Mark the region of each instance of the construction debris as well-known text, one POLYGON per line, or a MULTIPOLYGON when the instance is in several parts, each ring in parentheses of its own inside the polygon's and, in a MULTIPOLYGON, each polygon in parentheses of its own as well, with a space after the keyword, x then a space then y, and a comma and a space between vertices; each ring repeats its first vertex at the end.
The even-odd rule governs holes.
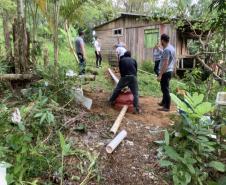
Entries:
POLYGON ((89 110, 91 109, 93 101, 91 100, 93 99, 88 98, 83 95, 83 90, 81 89, 75 89, 75 97, 76 101, 80 103, 89 110))
POLYGON ((20 123, 22 119, 21 116, 20 112, 18 108, 15 108, 14 112, 12 113, 12 117, 11 118, 12 122, 16 124, 20 123))
POLYGON ((219 106, 226 106, 226 92, 219 92, 217 95, 216 104, 219 106))
POLYGON ((74 71, 70 69, 70 70, 67 71, 66 74, 67 77, 71 77, 78 76, 74 71))

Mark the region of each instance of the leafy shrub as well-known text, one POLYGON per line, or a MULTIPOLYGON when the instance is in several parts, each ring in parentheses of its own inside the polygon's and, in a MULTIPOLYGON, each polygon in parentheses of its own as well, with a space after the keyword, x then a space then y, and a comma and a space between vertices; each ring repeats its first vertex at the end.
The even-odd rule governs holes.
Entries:
POLYGON ((221 172, 225 172, 226 168, 225 164, 220 161, 217 152, 219 149, 224 150, 226 145, 219 144, 215 138, 216 134, 214 132, 214 126, 211 121, 201 121, 205 116, 213 110, 211 103, 207 102, 203 102, 204 98, 204 95, 196 93, 192 95, 188 94, 182 99, 172 94, 172 98, 177 105, 180 113, 180 118, 176 124, 173 128, 165 132, 165 137, 164 141, 158 142, 162 145, 159 149, 161 158, 160 162, 160 166, 169 168, 173 178, 172 179, 175 185, 185 185, 190 184, 197 185, 201 185, 205 184, 211 180, 217 180, 217 176, 216 179, 210 179, 214 177, 209 176, 210 172, 214 172, 216 175, 216 171, 221 172))
POLYGON ((202 73, 201 69, 197 68, 196 68, 191 71, 186 71, 185 76, 183 79, 183 83, 184 81, 187 85, 186 91, 187 90, 189 92, 193 92, 204 93, 205 91, 206 90, 204 85, 203 84, 202 77, 202 73))
POLYGON ((31 182, 34 177, 41 176, 47 176, 46 171, 50 172, 55 170, 59 167, 55 151, 56 150, 54 145, 45 145, 41 140, 46 137, 50 128, 48 125, 42 125, 42 127, 36 127, 39 122, 36 122, 32 115, 34 110, 33 108, 37 105, 33 104, 27 108, 23 107, 21 108, 22 118, 22 122, 16 124, 12 123, 10 119, 11 115, 11 110, 5 105, 1 104, 0 118, 0 128, 1 132, 0 139, 0 161, 5 161, 11 164, 9 168, 7 178, 8 184, 26 184, 29 182, 25 182, 25 179, 31 182))
POLYGON ((36 83, 36 89, 39 90, 41 89, 43 94, 46 96, 50 97, 55 101, 58 103, 64 103, 69 101, 73 99, 74 98, 73 87, 79 86, 81 83, 80 79, 76 77, 71 78, 66 76, 66 72, 67 72, 69 68, 65 67, 55 67, 51 65, 46 68, 47 69, 40 68, 39 70, 39 74, 44 77, 43 78, 37 85, 36 83))

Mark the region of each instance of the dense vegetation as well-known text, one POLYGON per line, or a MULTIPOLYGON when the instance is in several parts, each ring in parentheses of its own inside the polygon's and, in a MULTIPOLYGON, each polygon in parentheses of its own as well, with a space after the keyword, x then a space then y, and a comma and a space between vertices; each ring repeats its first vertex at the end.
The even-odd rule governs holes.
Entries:
MULTIPOLYGON (((226 183, 226 177, 225 156, 226 152, 225 137, 226 120, 225 109, 220 112, 214 106, 217 92, 226 91, 225 84, 225 75, 218 77, 206 66, 219 60, 224 60, 223 68, 225 72, 226 51, 226 4, 225 0, 210 0, 194 2, 187 0, 166 0, 162 4, 155 0, 145 1, 125 0, 121 1, 97 0, 64 0, 60 1, 34 0, 17 1, 11 0, 0 0, 0 7, 0 36, 0 75, 15 72, 14 60, 12 30, 14 18, 20 16, 20 2, 24 2, 24 12, 28 31, 30 35, 31 49, 29 59, 29 71, 40 77, 38 80, 26 82, 17 82, 0 81, 0 163, 4 161, 8 169, 7 174, 8 184, 29 185, 43 184, 47 185, 56 184, 63 184, 68 179, 77 184, 88 184, 89 180, 94 179, 97 183, 101 182, 98 163, 98 154, 82 147, 66 136, 71 128, 66 125, 64 119, 67 114, 73 117, 80 115, 82 108, 74 102, 74 91, 71 87, 87 87, 92 90, 100 90, 110 92, 112 88, 110 81, 106 80, 107 61, 104 61, 104 66, 99 71, 98 80, 89 84, 77 77, 70 78, 65 75, 69 69, 77 71, 77 61, 73 54, 71 46, 79 28, 85 30, 88 56, 88 67, 93 68, 95 61, 92 43, 92 26, 110 20, 122 11, 142 13, 158 17, 178 18, 175 24, 179 27, 186 21, 190 24, 193 20, 198 18, 197 23, 192 25, 192 30, 201 29, 201 33, 196 33, 199 40, 191 44, 190 48, 200 59, 201 67, 193 71, 188 71, 183 79, 175 78, 172 83, 172 96, 179 109, 180 115, 173 118, 176 124, 165 132, 165 138, 160 143, 159 153, 160 165, 169 170, 168 182, 172 182, 176 185, 195 184, 222 185, 226 183), (67 169, 67 159, 71 156, 76 156, 78 165, 74 167, 77 171, 76 175, 72 175, 67 169), (18 109, 22 118, 19 122, 12 121, 12 114, 18 109), (175 95, 177 88, 185 90, 186 96, 175 95), (203 73, 206 69, 208 73, 207 81, 203 81, 203 73), (201 60, 204 55, 211 60, 205 61, 201 60), (208 37, 202 36, 208 31, 208 37), (45 58, 45 51, 47 51, 47 58, 45 58)), ((140 95, 160 96, 159 85, 154 74, 150 74, 139 72, 140 95)), ((139 67, 149 73, 153 72, 152 62, 148 61, 139 67)), ((104 119, 98 115, 91 115, 88 119, 95 124, 95 120, 104 119)), ((82 132, 86 129, 83 124, 78 124, 76 131, 82 132)))

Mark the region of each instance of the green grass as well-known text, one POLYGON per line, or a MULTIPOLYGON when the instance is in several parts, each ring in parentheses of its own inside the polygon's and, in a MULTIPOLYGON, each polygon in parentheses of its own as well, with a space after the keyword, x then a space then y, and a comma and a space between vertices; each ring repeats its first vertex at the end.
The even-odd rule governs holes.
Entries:
POLYGON ((141 69, 150 73, 154 74, 154 62, 152 61, 144 61, 140 66, 141 69))
MULTIPOLYGON (((156 75, 152 74, 146 74, 139 72, 138 75, 139 90, 139 94, 142 96, 151 96, 158 97, 162 96, 162 93, 160 88, 160 84, 157 80, 157 79, 156 75)), ((175 79, 174 78, 171 82, 170 86, 171 88, 171 92, 175 93, 176 92, 176 88, 179 87, 183 89, 185 85, 179 81, 175 79)))
POLYGON ((106 62, 103 62, 103 68, 99 68, 98 70, 99 74, 96 76, 96 80, 90 83, 89 86, 92 90, 103 90, 107 92, 111 92, 112 91, 114 87, 114 83, 113 82, 110 78, 109 76, 108 78, 108 74, 107 70, 109 66, 108 65, 106 62))
MULTIPOLYGON (((77 69, 78 65, 77 66, 77 62, 74 57, 72 53, 71 53, 67 42, 63 43, 61 43, 59 47, 59 64, 62 66, 67 67, 73 69, 77 69)), ((87 59, 88 57, 87 63, 88 67, 90 65, 94 65, 95 63, 95 55, 93 47, 89 46, 91 45, 86 45, 87 59)), ((50 62, 53 62, 54 60, 54 52, 53 43, 48 41, 42 46, 48 48, 49 54, 49 58, 50 62)))

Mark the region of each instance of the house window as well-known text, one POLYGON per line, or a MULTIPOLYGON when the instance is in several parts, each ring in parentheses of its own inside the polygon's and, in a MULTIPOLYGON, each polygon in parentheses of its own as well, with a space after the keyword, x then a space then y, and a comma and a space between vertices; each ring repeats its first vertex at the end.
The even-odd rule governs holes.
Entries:
POLYGON ((117 29, 113 29, 113 35, 116 36, 122 36, 123 34, 123 28, 119 28, 117 29))
POLYGON ((155 46, 159 41, 159 29, 147 29, 149 30, 145 30, 144 33, 145 37, 144 35, 144 42, 145 48, 154 48, 155 46))

